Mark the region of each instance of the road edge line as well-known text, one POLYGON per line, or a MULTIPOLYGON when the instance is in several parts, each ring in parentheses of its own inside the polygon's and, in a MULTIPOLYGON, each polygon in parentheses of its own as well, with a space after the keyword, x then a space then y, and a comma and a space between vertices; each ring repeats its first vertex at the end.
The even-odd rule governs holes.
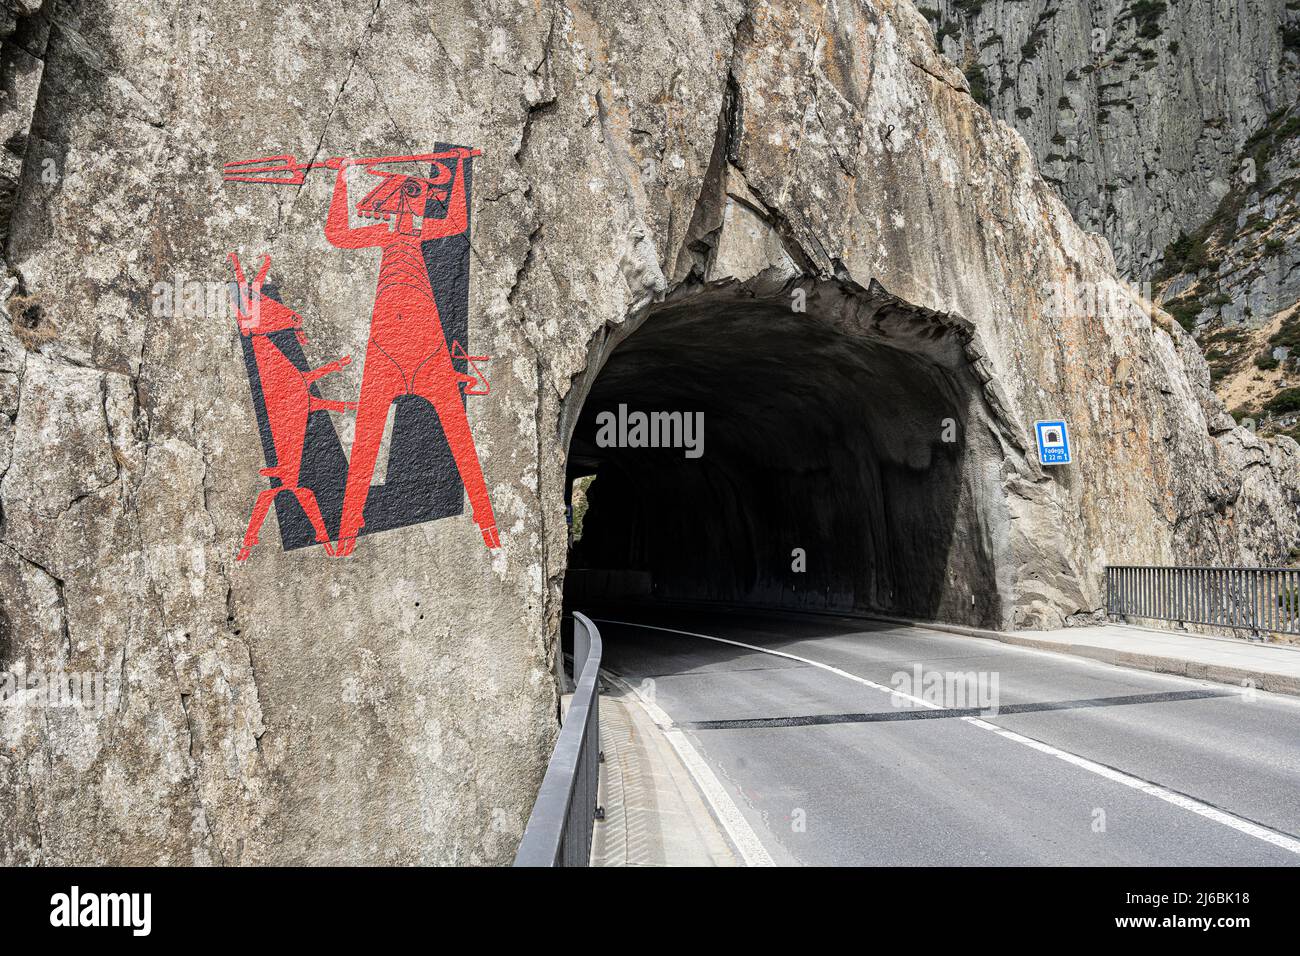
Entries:
POLYGON ((613 671, 602 667, 600 672, 606 679, 622 688, 643 710, 664 736, 682 762, 703 799, 746 867, 775 867, 774 860, 719 779, 693 745, 669 715, 654 703, 645 699, 631 683, 613 671))

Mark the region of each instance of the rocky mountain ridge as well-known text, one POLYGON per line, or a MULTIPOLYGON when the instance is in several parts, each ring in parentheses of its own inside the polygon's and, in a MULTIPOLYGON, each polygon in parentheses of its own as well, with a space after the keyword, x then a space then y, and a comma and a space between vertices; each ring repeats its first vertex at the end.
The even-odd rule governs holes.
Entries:
POLYGON ((1300 220, 1296 204, 1300 115, 1295 105, 1300 74, 1300 4, 1293 0, 1093 0, 1067 4, 1053 0, 939 0, 921 7, 945 53, 962 67, 977 99, 1022 134, 1034 152, 1044 178, 1056 187, 1080 223, 1108 238, 1122 273, 1196 337, 1209 363, 1214 388, 1236 416, 1265 430, 1295 434, 1300 398, 1296 350, 1300 343, 1300 220))

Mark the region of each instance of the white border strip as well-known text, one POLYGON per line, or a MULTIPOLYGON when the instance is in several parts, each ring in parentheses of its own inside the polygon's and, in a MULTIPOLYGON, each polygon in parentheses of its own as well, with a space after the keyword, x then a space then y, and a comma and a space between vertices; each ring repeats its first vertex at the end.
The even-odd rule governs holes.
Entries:
MULTIPOLYGON (((1300 855, 1300 840, 1293 838, 1168 789, 998 726, 977 717, 961 717, 962 721, 1011 741, 1057 758, 1116 783, 1147 794, 1294 854, 1300 855)), ((705 634, 611 619, 596 619, 601 623, 643 628, 718 642, 794 661, 817 668, 927 708, 942 709, 939 705, 857 676, 832 666, 793 654, 705 634)), ((671 719, 664 714, 664 718, 671 726, 671 719)), ((680 737, 681 730, 673 730, 680 737)), ((692 750, 697 760, 700 756, 692 750)))
POLYGON ((627 681, 603 667, 602 673, 632 696, 659 728, 684 764, 712 811, 746 866, 757 867, 774 867, 775 863, 755 832, 712 770, 680 729, 676 727, 671 717, 653 702, 646 699, 627 681))

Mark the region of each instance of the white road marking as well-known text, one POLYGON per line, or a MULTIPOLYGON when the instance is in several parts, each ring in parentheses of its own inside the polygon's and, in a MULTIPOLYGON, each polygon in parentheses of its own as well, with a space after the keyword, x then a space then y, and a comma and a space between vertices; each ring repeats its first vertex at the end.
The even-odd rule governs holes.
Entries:
MULTIPOLYGON (((973 726, 1054 757, 1109 780, 1149 795, 1292 853, 1300 856, 1300 841, 1184 795, 998 726, 978 717, 958 718, 973 726)), ((733 640, 700 633, 609 619, 597 619, 599 622, 666 632, 722 643, 790 660, 825 671, 930 709, 942 709, 939 705, 849 673, 841 669, 805 657, 733 640)))
POLYGON ((765 847, 713 771, 668 714, 651 701, 646 699, 627 681, 602 667, 602 673, 613 682, 619 685, 635 699, 659 727, 686 767, 746 866, 773 867, 775 863, 765 847))

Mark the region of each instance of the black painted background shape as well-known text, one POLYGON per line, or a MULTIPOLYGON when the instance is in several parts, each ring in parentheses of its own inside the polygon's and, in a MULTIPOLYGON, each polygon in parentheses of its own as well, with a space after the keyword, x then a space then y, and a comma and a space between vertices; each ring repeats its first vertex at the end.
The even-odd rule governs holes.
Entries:
MULTIPOLYGON (((462 481, 433 405, 419 396, 408 395, 397 398, 384 484, 371 486, 360 536, 461 514, 464 509, 462 481)), ((456 340, 469 352, 468 327, 472 158, 463 160, 467 206, 467 227, 464 233, 423 243, 424 258, 448 347, 456 340)), ((321 410, 309 414, 299 483, 315 493, 330 539, 337 540, 347 473, 347 459, 329 412, 321 410)), ((292 494, 277 495, 275 506, 284 551, 315 545, 315 534, 300 504, 292 494)), ((240 337, 267 467, 275 465, 275 452, 250 338, 240 337)), ((272 333, 270 340, 301 371, 311 368, 293 330, 272 333)), ((427 212, 437 219, 446 215, 446 204, 430 200, 427 212)), ((277 288, 268 282, 262 293, 281 302, 277 288)), ((341 400, 356 400, 356 396, 341 395, 336 384, 329 396, 341 400)), ((457 372, 467 372, 467 361, 452 359, 457 372)), ((455 148, 454 144, 437 143, 434 150, 440 152, 455 148)), ((317 356, 317 365, 332 360, 333 356, 317 356)), ((322 383, 338 382, 336 376, 327 376, 322 383)), ((310 394, 321 396, 316 383, 310 394)))

